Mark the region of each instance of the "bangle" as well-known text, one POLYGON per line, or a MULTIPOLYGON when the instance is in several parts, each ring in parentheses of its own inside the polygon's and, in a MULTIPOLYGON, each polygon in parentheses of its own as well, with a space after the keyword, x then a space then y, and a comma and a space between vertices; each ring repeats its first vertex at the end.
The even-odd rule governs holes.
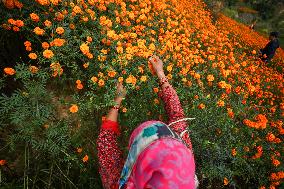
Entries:
POLYGON ((160 79, 160 84, 159 84, 161 88, 166 82, 167 84, 168 80, 166 77, 160 79))
POLYGON ((113 106, 112 109, 119 110, 120 107, 118 106, 113 106))

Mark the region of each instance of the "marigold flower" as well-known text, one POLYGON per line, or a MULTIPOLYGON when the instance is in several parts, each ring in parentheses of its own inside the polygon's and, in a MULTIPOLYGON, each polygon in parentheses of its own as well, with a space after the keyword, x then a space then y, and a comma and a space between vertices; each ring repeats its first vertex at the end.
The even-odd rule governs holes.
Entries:
POLYGON ((74 6, 73 8, 73 12, 77 14, 81 13, 82 11, 80 7, 78 6, 74 6))
POLYGON ((0 166, 2 166, 6 164, 6 160, 0 160, 0 166))
POLYGON ((20 31, 20 28, 16 26, 13 26, 13 31, 17 32, 20 31))
POLYGON ((53 71, 53 75, 52 73, 53 77, 57 77, 55 76, 60 75, 58 76, 62 75, 63 71, 63 70, 60 64, 58 63, 52 63, 50 66, 50 67, 53 71))
POLYGON ((222 100, 219 100, 217 103, 217 104, 219 107, 223 107, 225 104, 226 103, 222 100))
POLYGON ((229 180, 225 177, 223 183, 224 181, 224 185, 228 185, 229 184, 229 180))
POLYGON ((127 112, 127 108, 124 107, 122 110, 123 113, 126 113, 127 112))
POLYGON ((89 53, 89 46, 85 43, 83 43, 80 47, 81 52, 85 55, 89 53))
POLYGON ((204 109, 206 106, 202 103, 198 105, 198 109, 204 109))
POLYGON ((214 81, 214 76, 212 75, 208 75, 207 77, 207 81, 211 82, 214 81))
POLYGON ((90 79, 95 83, 98 81, 98 78, 94 76, 90 79))
POLYGON ((112 70, 113 71, 110 71, 108 72, 108 76, 112 78, 115 77, 116 73, 116 72, 112 70))
POLYGON ((33 73, 33 74, 37 73, 39 69, 35 66, 30 66, 29 70, 31 70, 29 71, 33 73))
POLYGON ((16 72, 13 68, 7 67, 5 68, 4 69, 5 74, 10 75, 14 75, 16 72))
POLYGON ((15 25, 18 27, 23 27, 24 26, 24 22, 21 20, 16 20, 15 25))
POLYGON ((236 156, 237 152, 235 148, 233 148, 231 154, 232 152, 232 156, 236 156))
POLYGON ((34 33, 37 35, 43 35, 45 32, 46 31, 38 27, 37 27, 34 29, 34 33))
POLYGON ((89 158, 88 155, 85 155, 82 160, 83 162, 87 162, 89 158))
POLYGON ((47 27, 51 27, 52 25, 51 21, 47 20, 45 20, 44 25, 47 27))
POLYGON ((123 77, 119 77, 118 80, 121 84, 122 83, 124 79, 123 77))
POLYGON ((75 113, 78 112, 78 108, 79 109, 77 105, 73 104, 69 109, 69 110, 71 113, 75 113))
POLYGON ((37 55, 35 53, 31 53, 27 56, 29 56, 29 58, 35 60, 33 59, 37 59, 37 55))
POLYGON ((78 83, 76 87, 78 87, 76 88, 80 90, 83 89, 83 84, 79 83, 78 83))
POLYGON ((56 33, 60 35, 62 35, 64 32, 65 31, 63 27, 59 27, 56 29, 56 33))
POLYGON ((50 45, 53 46, 61 47, 62 46, 65 44, 65 39, 55 38, 51 43, 50 41, 50 45))
POLYGON ((40 19, 38 15, 34 13, 32 13, 31 12, 30 17, 32 20, 32 21, 37 22, 39 22, 40 19))
POLYGON ((47 49, 48 50, 45 50, 43 51, 43 55, 44 57, 49 59, 53 57, 54 55, 52 51, 47 49))
POLYGON ((140 80, 143 82, 146 82, 147 80, 147 76, 141 76, 140 80))
POLYGON ((98 82, 98 86, 100 87, 104 86, 105 83, 104 80, 100 79, 98 82))
POLYGON ((43 42, 42 45, 43 50, 44 49, 48 49, 49 48, 49 44, 47 42, 43 42))

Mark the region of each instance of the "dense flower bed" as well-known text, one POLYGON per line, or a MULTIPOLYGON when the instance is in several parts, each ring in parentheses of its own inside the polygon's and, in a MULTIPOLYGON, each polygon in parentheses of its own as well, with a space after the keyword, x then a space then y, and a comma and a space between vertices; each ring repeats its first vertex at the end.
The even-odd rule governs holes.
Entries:
MULTIPOLYGON (((121 142, 126 152, 126 144, 131 131, 140 123, 149 119, 166 120, 162 104, 157 96, 158 86, 147 59, 152 54, 158 54, 164 61, 167 77, 176 89, 187 116, 197 118, 189 125, 197 166, 197 174, 203 188, 219 188, 229 186, 271 188, 283 186, 283 136, 284 98, 283 75, 259 61, 256 51, 268 41, 249 28, 224 16, 220 17, 216 25, 212 24, 210 14, 206 9, 203 1, 197 0, 180 1, 148 0, 108 0, 104 1, 92 0, 65 1, 61 0, 50 0, 20 1, 6 0, 0 9, 6 13, 0 21, 2 35, 9 35, 14 32, 27 38, 23 43, 28 61, 21 61, 10 67, 3 68, 2 88, 13 78, 20 83, 11 95, 0 97, 0 111, 1 125, 0 130, 1 142, 0 169, 4 186, 46 186, 58 188, 100 188, 100 181, 97 169, 95 142, 100 125, 108 108, 112 105, 116 81, 122 82, 128 90, 128 95, 122 106, 120 121, 123 129, 121 142)), ((283 65, 284 53, 280 50, 274 60, 275 65, 283 65)))

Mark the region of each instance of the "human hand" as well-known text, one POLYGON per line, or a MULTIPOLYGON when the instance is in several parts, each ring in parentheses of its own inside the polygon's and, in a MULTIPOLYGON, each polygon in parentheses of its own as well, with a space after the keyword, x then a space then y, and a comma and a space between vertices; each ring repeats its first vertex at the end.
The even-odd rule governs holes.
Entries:
POLYGON ((154 55, 150 57, 149 60, 150 61, 152 65, 154 70, 158 77, 164 77, 163 63, 161 59, 158 56, 154 55))
POLYGON ((122 83, 117 83, 117 84, 116 99, 120 101, 122 101, 125 97, 127 92, 125 88, 122 83))

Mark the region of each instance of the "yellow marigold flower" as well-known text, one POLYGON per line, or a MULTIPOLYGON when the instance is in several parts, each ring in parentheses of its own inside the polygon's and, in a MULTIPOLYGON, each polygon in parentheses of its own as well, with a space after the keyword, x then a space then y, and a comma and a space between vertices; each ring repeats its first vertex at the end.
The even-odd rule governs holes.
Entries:
POLYGON ((147 80, 147 76, 141 76, 140 80, 143 82, 146 82, 147 80))
POLYGON ((119 77, 118 80, 121 84, 122 83, 124 79, 123 77, 119 77))
POLYGON ((78 108, 79 109, 77 105, 73 104, 69 109, 69 110, 71 113, 75 113, 78 112, 78 108))

